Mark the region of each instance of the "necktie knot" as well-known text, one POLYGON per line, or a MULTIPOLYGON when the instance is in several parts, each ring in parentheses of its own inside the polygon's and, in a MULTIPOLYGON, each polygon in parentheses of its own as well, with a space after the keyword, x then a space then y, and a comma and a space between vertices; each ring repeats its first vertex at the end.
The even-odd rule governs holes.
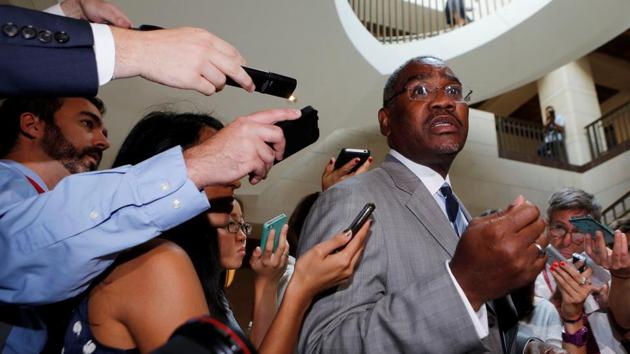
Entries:
POLYGON ((445 197, 445 204, 448 218, 450 222, 455 224, 459 210, 459 204, 457 200, 453 194, 450 186, 446 182, 440 189, 441 194, 445 197))

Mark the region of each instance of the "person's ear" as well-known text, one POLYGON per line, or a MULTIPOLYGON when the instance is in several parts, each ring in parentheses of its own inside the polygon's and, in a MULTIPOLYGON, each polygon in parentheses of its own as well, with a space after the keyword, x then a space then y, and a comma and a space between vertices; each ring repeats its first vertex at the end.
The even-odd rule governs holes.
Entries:
POLYGON ((36 115, 29 112, 25 112, 20 115, 20 129, 21 133, 31 139, 35 139, 43 136, 45 131, 45 123, 36 115))
POLYGON ((390 117, 389 110, 385 107, 384 107, 379 110, 378 115, 379 125, 381 134, 387 137, 389 136, 391 132, 390 123, 390 117))

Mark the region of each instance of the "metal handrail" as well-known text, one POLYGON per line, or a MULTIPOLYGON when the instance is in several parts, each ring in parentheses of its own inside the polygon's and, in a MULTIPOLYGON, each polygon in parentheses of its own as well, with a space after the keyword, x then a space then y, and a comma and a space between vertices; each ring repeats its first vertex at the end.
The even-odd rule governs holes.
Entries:
POLYGON ((630 102, 629 102, 612 111, 585 127, 589 142, 589 146, 592 158, 595 159, 603 155, 617 146, 622 145, 630 141, 630 102))
POLYGON ((402 43, 432 37, 459 28, 493 13, 512 1, 510 0, 348 0, 351 7, 364 26, 382 43, 402 43))
POLYGON ((558 162, 567 163, 567 157, 563 139, 561 138, 545 141, 545 136, 547 132, 542 124, 508 117, 497 117, 495 119, 495 123, 499 153, 502 156, 508 155, 512 156, 516 155, 524 157, 529 157, 539 159, 552 160, 558 162))
POLYGON ((603 220, 606 224, 610 224, 614 221, 618 219, 626 214, 630 211, 630 190, 621 197, 612 203, 609 207, 605 208, 602 212, 602 216, 603 220))

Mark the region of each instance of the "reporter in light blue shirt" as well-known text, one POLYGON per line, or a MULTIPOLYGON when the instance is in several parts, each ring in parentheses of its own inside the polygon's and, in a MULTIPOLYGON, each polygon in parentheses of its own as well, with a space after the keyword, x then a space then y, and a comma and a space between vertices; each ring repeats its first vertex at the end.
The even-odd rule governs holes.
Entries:
MULTIPOLYGON (((33 104, 37 99, 7 99, 0 106, 0 165, 0 304, 38 305, 60 301, 78 294, 87 288, 90 281, 112 263, 119 252, 142 243, 206 210, 210 206, 202 190, 205 186, 228 183, 249 174, 252 184, 262 180, 277 158, 282 158, 284 138, 280 129, 272 125, 275 121, 298 118, 299 111, 288 109, 269 110, 238 118, 214 137, 182 154, 181 147, 175 147, 137 165, 86 173, 70 174, 94 169, 100 160, 101 152, 109 145, 99 112, 90 99, 78 98, 52 99, 52 104, 33 104), (225 141, 249 141, 249 144, 227 145, 225 141), (30 108, 20 110, 20 105, 30 108)), ((42 332, 13 327, 2 353, 23 353, 38 352, 42 343, 42 332)))

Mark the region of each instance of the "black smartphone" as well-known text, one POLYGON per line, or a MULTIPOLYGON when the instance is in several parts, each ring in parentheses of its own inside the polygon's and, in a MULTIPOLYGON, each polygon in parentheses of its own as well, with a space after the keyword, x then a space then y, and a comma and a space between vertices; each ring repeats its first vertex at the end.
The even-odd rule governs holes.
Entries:
MULTIPOLYGON (((252 79, 254 83, 256 92, 275 96, 290 99, 297 86, 297 80, 293 78, 271 72, 267 72, 247 67, 242 67, 252 79)), ((240 87, 236 82, 228 76, 226 80, 226 85, 235 86, 240 87)))
POLYGON ((375 208, 375 203, 367 203, 361 210, 355 218, 347 229, 352 231, 353 237, 360 229, 368 219, 371 215, 375 208))
POLYGON ((353 173, 365 163, 371 154, 369 150, 363 149, 343 148, 340 152, 336 160, 334 167, 335 170, 340 168, 355 158, 359 158, 360 160, 358 164, 354 166, 352 170, 348 173, 353 173))
POLYGON ((572 224, 581 232, 590 234, 594 239, 596 231, 601 231, 603 234, 605 242, 608 246, 614 244, 614 232, 608 227, 600 223, 590 216, 584 216, 582 217, 571 217, 568 221, 572 224))
POLYGON ((301 117, 295 120, 287 121, 282 121, 274 124, 282 129, 286 142, 283 160, 276 160, 274 164, 285 160, 290 156, 299 151, 312 144, 318 140, 319 136, 318 117, 317 110, 310 106, 306 106, 301 110, 302 114, 301 117))

